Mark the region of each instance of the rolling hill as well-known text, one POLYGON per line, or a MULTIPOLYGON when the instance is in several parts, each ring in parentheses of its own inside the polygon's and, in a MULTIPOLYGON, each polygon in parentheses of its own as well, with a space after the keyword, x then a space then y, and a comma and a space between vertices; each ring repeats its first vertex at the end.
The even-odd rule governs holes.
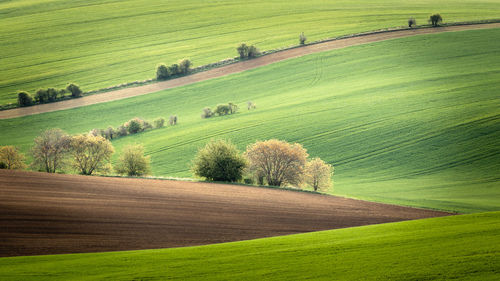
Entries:
POLYGON ((499 47, 492 38, 500 37, 500 29, 493 29, 418 36, 363 45, 311 55, 217 79, 134 98, 57 112, 0 121, 2 132, 0 143, 18 145, 26 152, 35 136, 44 128, 59 127, 73 134, 87 132, 91 129, 118 125, 135 116, 151 119, 172 114, 179 115, 179 125, 119 139, 113 142, 118 152, 127 143, 143 143, 152 159, 154 175, 190 176, 189 163, 198 148, 213 138, 231 138, 241 149, 258 139, 276 138, 302 143, 312 156, 318 156, 336 166, 334 194, 392 203, 464 212, 472 212, 498 210, 500 194, 498 189, 500 165, 498 158, 500 151, 499 103, 500 73, 499 47), (259 109, 252 111, 242 110, 236 115, 202 120, 199 116, 203 107, 233 101, 243 107, 248 99, 256 102, 259 109))
POLYGON ((255 44, 263 50, 297 44, 299 34, 304 31, 310 41, 358 32, 394 26, 405 26, 408 17, 415 17, 418 24, 426 24, 430 14, 438 12, 443 15, 445 22, 455 22, 497 18, 500 11, 498 0, 450 0, 438 1, 418 0, 410 2, 377 0, 337 1, 314 0, 305 2, 300 0, 278 1, 220 1, 178 0, 172 1, 134 0, 121 1, 111 0, 72 1, 54 0, 16 0, 0 2, 0 54, 0 78, 0 104, 15 102, 15 92, 19 90, 35 91, 40 88, 63 87, 70 82, 76 82, 86 90, 92 90, 132 81, 148 79, 154 76, 154 69, 157 64, 163 62, 170 64, 186 57, 191 59, 197 66, 236 56, 235 47, 241 42, 255 44))

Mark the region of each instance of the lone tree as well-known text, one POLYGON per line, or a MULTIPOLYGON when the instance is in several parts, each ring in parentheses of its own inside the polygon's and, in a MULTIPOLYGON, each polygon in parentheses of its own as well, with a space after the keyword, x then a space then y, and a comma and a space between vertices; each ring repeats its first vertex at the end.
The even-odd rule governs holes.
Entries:
POLYGON ((81 97, 83 93, 79 86, 75 84, 71 83, 66 88, 67 91, 70 92, 72 97, 74 98, 81 97))
POLYGON ((224 140, 215 140, 217 141, 212 141, 206 144, 206 146, 200 149, 192 163, 192 170, 195 175, 211 181, 218 181, 235 182, 241 180, 245 169, 247 165, 246 159, 242 156, 237 148, 231 142, 224 140))
POLYGON ((20 152, 19 151, 17 147, 11 146, 3 146, 1 147, 0 148, 0 163, 3 163, 5 169, 22 169, 26 168, 26 166, 24 162, 25 160, 25 155, 20 152))
POLYGON ((95 172, 107 172, 110 170, 111 166, 109 162, 112 155, 114 153, 114 149, 110 141, 101 136, 95 136, 88 134, 90 135, 79 135, 71 138, 71 152, 74 161, 73 164, 74 168, 78 170, 79 173, 85 175, 90 175, 95 172))
POLYGON ((23 91, 18 93, 18 98, 17 100, 18 104, 20 107, 29 106, 33 104, 33 99, 31 95, 27 92, 26 92, 23 91))
POLYGON ((50 173, 54 173, 59 170, 64 166, 70 146, 71 137, 60 129, 56 128, 54 129, 49 129, 41 133, 34 141, 34 145, 31 150, 33 157, 32 165, 36 168, 50 173))
POLYGON ((299 35, 299 39, 300 45, 304 45, 307 39, 307 38, 303 32, 299 35))
POLYGON ((122 154, 119 159, 115 169, 119 174, 126 174, 129 176, 139 176, 146 175, 150 173, 150 156, 144 156, 144 147, 141 145, 135 144, 137 145, 132 145, 126 146, 123 150, 122 154))
POLYGON ((433 27, 437 27, 439 24, 440 23, 442 22, 442 18, 440 14, 433 14, 435 15, 431 15, 429 19, 429 23, 430 21, 433 27))
POLYGON ((415 24, 416 26, 416 20, 413 18, 409 18, 408 20, 408 24, 409 28, 412 28, 415 24))
POLYGON ((325 163, 324 161, 319 158, 314 158, 306 164, 305 176, 305 180, 312 188, 313 186, 314 191, 318 191, 318 189, 328 189, 331 185, 331 177, 333 173, 333 167, 329 164, 325 163))
POLYGON ((263 175, 267 180, 268 184, 274 186, 281 186, 286 184, 299 185, 303 182, 303 176, 308 155, 305 149, 299 143, 291 144, 287 142, 274 139, 270 140, 260 141, 248 146, 246 152, 246 156, 249 161, 250 166, 250 170, 255 171, 255 173, 263 175))

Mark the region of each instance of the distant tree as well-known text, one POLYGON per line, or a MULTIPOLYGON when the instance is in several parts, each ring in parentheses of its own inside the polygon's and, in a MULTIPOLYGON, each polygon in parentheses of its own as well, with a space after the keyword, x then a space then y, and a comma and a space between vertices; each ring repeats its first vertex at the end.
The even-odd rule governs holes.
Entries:
POLYGON ((241 59, 247 58, 248 56, 248 47, 245 43, 241 43, 237 48, 237 51, 241 59))
POLYGON ((126 174, 129 176, 139 176, 146 175, 150 173, 150 156, 144 156, 144 149, 142 145, 129 145, 124 148, 116 166, 115 169, 119 174, 126 174))
POLYGON ((249 160, 250 170, 254 171, 259 174, 264 175, 269 185, 276 186, 280 186, 288 184, 299 186, 303 181, 304 171, 308 155, 305 149, 299 144, 290 144, 284 141, 273 139, 271 140, 263 141, 259 141, 247 147, 246 154, 247 159, 249 160))
POLYGON ((58 92, 59 99, 60 97, 61 99, 65 97, 65 96, 68 91, 65 89, 59 89, 58 92))
POLYGON ((254 109, 256 108, 256 104, 254 102, 250 101, 248 101, 247 104, 247 109, 249 110, 254 109))
POLYGON ((304 45, 307 39, 307 38, 303 32, 299 35, 299 39, 300 45, 304 45))
POLYGON ((43 103, 48 102, 48 95, 47 90, 43 89, 39 89, 35 94, 35 101, 39 103, 43 103))
POLYGON ((249 58, 253 58, 257 57, 260 53, 260 51, 254 46, 252 45, 248 47, 247 56, 249 58))
POLYGON ((110 141, 101 136, 85 135, 80 135, 71 137, 70 147, 71 145, 71 153, 73 157, 73 167, 81 174, 86 175, 90 175, 96 172, 108 172, 111 168, 110 160, 113 153, 114 149, 110 141))
POLYGON ((409 18, 408 21, 408 25, 411 29, 415 24, 416 26, 416 20, 413 18, 409 18))
POLYGON ((72 97, 75 98, 81 97, 83 93, 79 86, 75 84, 71 83, 66 88, 67 91, 70 92, 72 97))
POLYGON ((168 124, 171 126, 176 125, 177 123, 178 118, 177 115, 171 115, 169 119, 169 120, 168 124))
POLYGON ((103 134, 103 130, 96 128, 92 129, 88 134, 94 136, 102 136, 103 134))
POLYGON ((161 64, 157 66, 156 75, 157 80, 162 80, 166 79, 170 77, 170 74, 168 68, 165 64, 161 64))
POLYGON ((191 61, 188 59, 184 59, 179 62, 179 71, 181 74, 185 74, 189 73, 191 65, 192 65, 191 61))
POLYGON ((142 120, 143 131, 144 130, 148 130, 153 128, 153 125, 146 120, 142 120))
POLYGON ((440 23, 442 22, 442 18, 440 14, 433 14, 435 15, 431 15, 429 19, 429 23, 430 21, 433 27, 437 27, 439 24, 440 23))
POLYGON ((180 68, 178 64, 171 64, 173 65, 169 66, 168 71, 170 76, 174 76, 180 74, 181 74, 180 68))
POLYGON ((47 91, 48 100, 49 102, 53 102, 57 100, 59 93, 55 88, 48 88, 47 91))
POLYGON ((142 120, 136 117, 130 120, 126 123, 125 122, 125 126, 130 134, 135 134, 144 130, 142 120))
POLYGON ((215 113, 220 116, 229 114, 230 113, 230 109, 229 105, 225 104, 220 104, 216 106, 215 113))
POLYGON ((115 132, 116 135, 120 137, 125 136, 128 134, 128 130, 126 126, 124 125, 120 125, 122 126, 119 126, 115 132))
POLYGON ((33 157, 33 161, 32 163, 33 167, 43 170, 50 173, 54 173, 64 167, 70 147, 70 143, 71 139, 70 136, 60 129, 54 128, 56 129, 49 129, 41 133, 34 141, 34 145, 31 150, 33 157))
POLYGON ((165 119, 160 117, 161 118, 158 118, 154 120, 154 124, 155 128, 160 128, 164 127, 165 119))
POLYGON ((228 102, 229 112, 231 114, 235 113, 237 112, 239 107, 237 107, 239 106, 235 104, 230 102, 229 104, 228 102))
POLYGON ((319 158, 314 158, 306 164, 305 175, 305 181, 316 191, 319 189, 328 189, 331 185, 331 178, 333 171, 333 167, 329 164, 325 163, 324 161, 319 158))
POLYGON ((114 128, 112 126, 108 126, 108 128, 104 130, 104 137, 109 140, 112 140, 114 138, 116 133, 115 132, 114 128))
POLYGON ((209 107, 205 107, 203 110, 203 113, 201 114, 201 118, 209 118, 213 116, 214 114, 214 113, 209 107))
POLYGON ((19 151, 17 147, 11 146, 1 146, 0 149, 0 163, 4 163, 4 169, 22 169, 26 168, 26 166, 24 162, 25 160, 25 156, 19 151))
POLYGON ((27 92, 19 92, 18 95, 18 104, 20 107, 29 106, 33 104, 33 99, 29 93, 27 92))
POLYGON ((243 172, 247 164, 245 159, 231 142, 223 140, 219 140, 215 141, 211 141, 204 147, 199 150, 192 164, 192 170, 195 175, 213 181, 221 181, 234 182, 242 179, 243 172))

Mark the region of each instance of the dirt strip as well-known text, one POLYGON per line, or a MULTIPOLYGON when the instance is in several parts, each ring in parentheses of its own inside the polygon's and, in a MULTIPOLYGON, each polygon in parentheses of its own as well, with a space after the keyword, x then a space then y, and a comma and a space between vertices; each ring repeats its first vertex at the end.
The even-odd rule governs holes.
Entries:
POLYGON ((450 215, 449 213, 382 204, 310 193, 232 185, 160 180, 97 177, 0 170, 0 256, 14 256, 110 251, 189 246, 234 241, 314 231, 450 215))
POLYGON ((79 107, 100 103, 118 100, 127 98, 156 92, 167 89, 173 88, 244 71, 277 62, 310 54, 362 44, 422 34, 481 29, 500 28, 500 23, 492 23, 490 24, 483 24, 454 26, 395 31, 372 34, 349 38, 336 40, 287 50, 264 56, 254 59, 233 64, 190 75, 162 82, 131 88, 127 88, 109 92, 87 96, 80 98, 22 108, 17 108, 8 110, 0 111, 0 119, 6 119, 79 107))

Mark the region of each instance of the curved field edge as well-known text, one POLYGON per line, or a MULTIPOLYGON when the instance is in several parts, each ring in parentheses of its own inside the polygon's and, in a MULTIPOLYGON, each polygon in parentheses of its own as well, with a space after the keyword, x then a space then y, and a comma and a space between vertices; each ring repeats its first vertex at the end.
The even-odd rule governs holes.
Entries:
POLYGON ((179 87, 249 70, 285 60, 325 51, 381 41, 425 34, 494 28, 500 27, 498 19, 484 22, 449 24, 435 28, 427 27, 399 28, 368 32, 322 40, 316 43, 307 44, 302 46, 294 46, 280 50, 270 51, 265 52, 267 56, 263 56, 250 60, 226 60, 221 65, 211 66, 207 68, 194 69, 190 75, 183 76, 165 81, 157 81, 153 79, 142 82, 134 82, 115 87, 110 87, 104 91, 105 95, 89 95, 76 99, 66 98, 57 102, 40 104, 19 108, 12 104, 3 108, 11 108, 7 111, 0 111, 0 119, 7 119, 68 109, 100 103, 113 101, 156 92, 163 90, 179 87))
POLYGON ((500 212, 491 212, 469 215, 464 215, 376 225, 318 232, 196 247, 137 251, 6 258, 0 258, 0 274, 3 280, 97 280, 107 279, 120 280, 142 279, 153 280, 179 279, 186 280, 254 280, 258 279, 275 280, 291 279, 345 280, 496 280, 500 273, 500 212))
POLYGON ((239 1, 223 1, 216 4, 210 2, 202 3, 196 0, 160 2, 148 0, 132 1, 41 1, 10 1, 0 4, 1 19, 0 48, 2 54, 0 74, 0 103, 16 102, 14 92, 18 90, 34 91, 39 88, 62 87, 71 82, 77 82, 87 91, 137 80, 144 80, 151 77, 157 64, 163 62, 169 64, 186 57, 201 65, 234 56, 236 44, 246 41, 264 50, 297 44, 299 32, 304 32, 310 41, 392 26, 404 26, 409 17, 414 16, 419 24, 426 23, 430 13, 439 12, 444 16, 445 22, 459 22, 497 17, 500 10, 497 0, 473 1, 448 0, 437 2, 422 0, 410 3, 398 1, 369 1, 365 0, 328 2, 317 0, 305 2, 299 0, 270 2, 261 0, 250 3, 239 1))
POLYGON ((113 140, 118 155, 125 144, 142 143, 151 157, 154 175, 190 177, 189 163, 198 148, 213 138, 230 138, 241 149, 258 139, 276 138, 302 143, 313 157, 320 157, 335 166, 334 194, 383 202, 467 213, 498 210, 500 194, 498 189, 500 165, 497 157, 500 153, 499 102, 495 95, 500 91, 500 61, 496 55, 500 47, 490 38, 499 38, 500 29, 491 29, 437 34, 385 41, 305 56, 237 74, 174 89, 118 101, 62 111, 0 121, 0 145, 17 145, 27 153, 34 137, 46 128, 59 127, 73 134, 89 132, 92 128, 105 128, 109 125, 116 126, 136 116, 151 120, 159 116, 179 115, 179 125, 113 140), (256 102, 259 109, 252 111, 242 110, 237 114, 205 120, 199 119, 202 107, 233 101, 242 107, 249 100, 256 102))

